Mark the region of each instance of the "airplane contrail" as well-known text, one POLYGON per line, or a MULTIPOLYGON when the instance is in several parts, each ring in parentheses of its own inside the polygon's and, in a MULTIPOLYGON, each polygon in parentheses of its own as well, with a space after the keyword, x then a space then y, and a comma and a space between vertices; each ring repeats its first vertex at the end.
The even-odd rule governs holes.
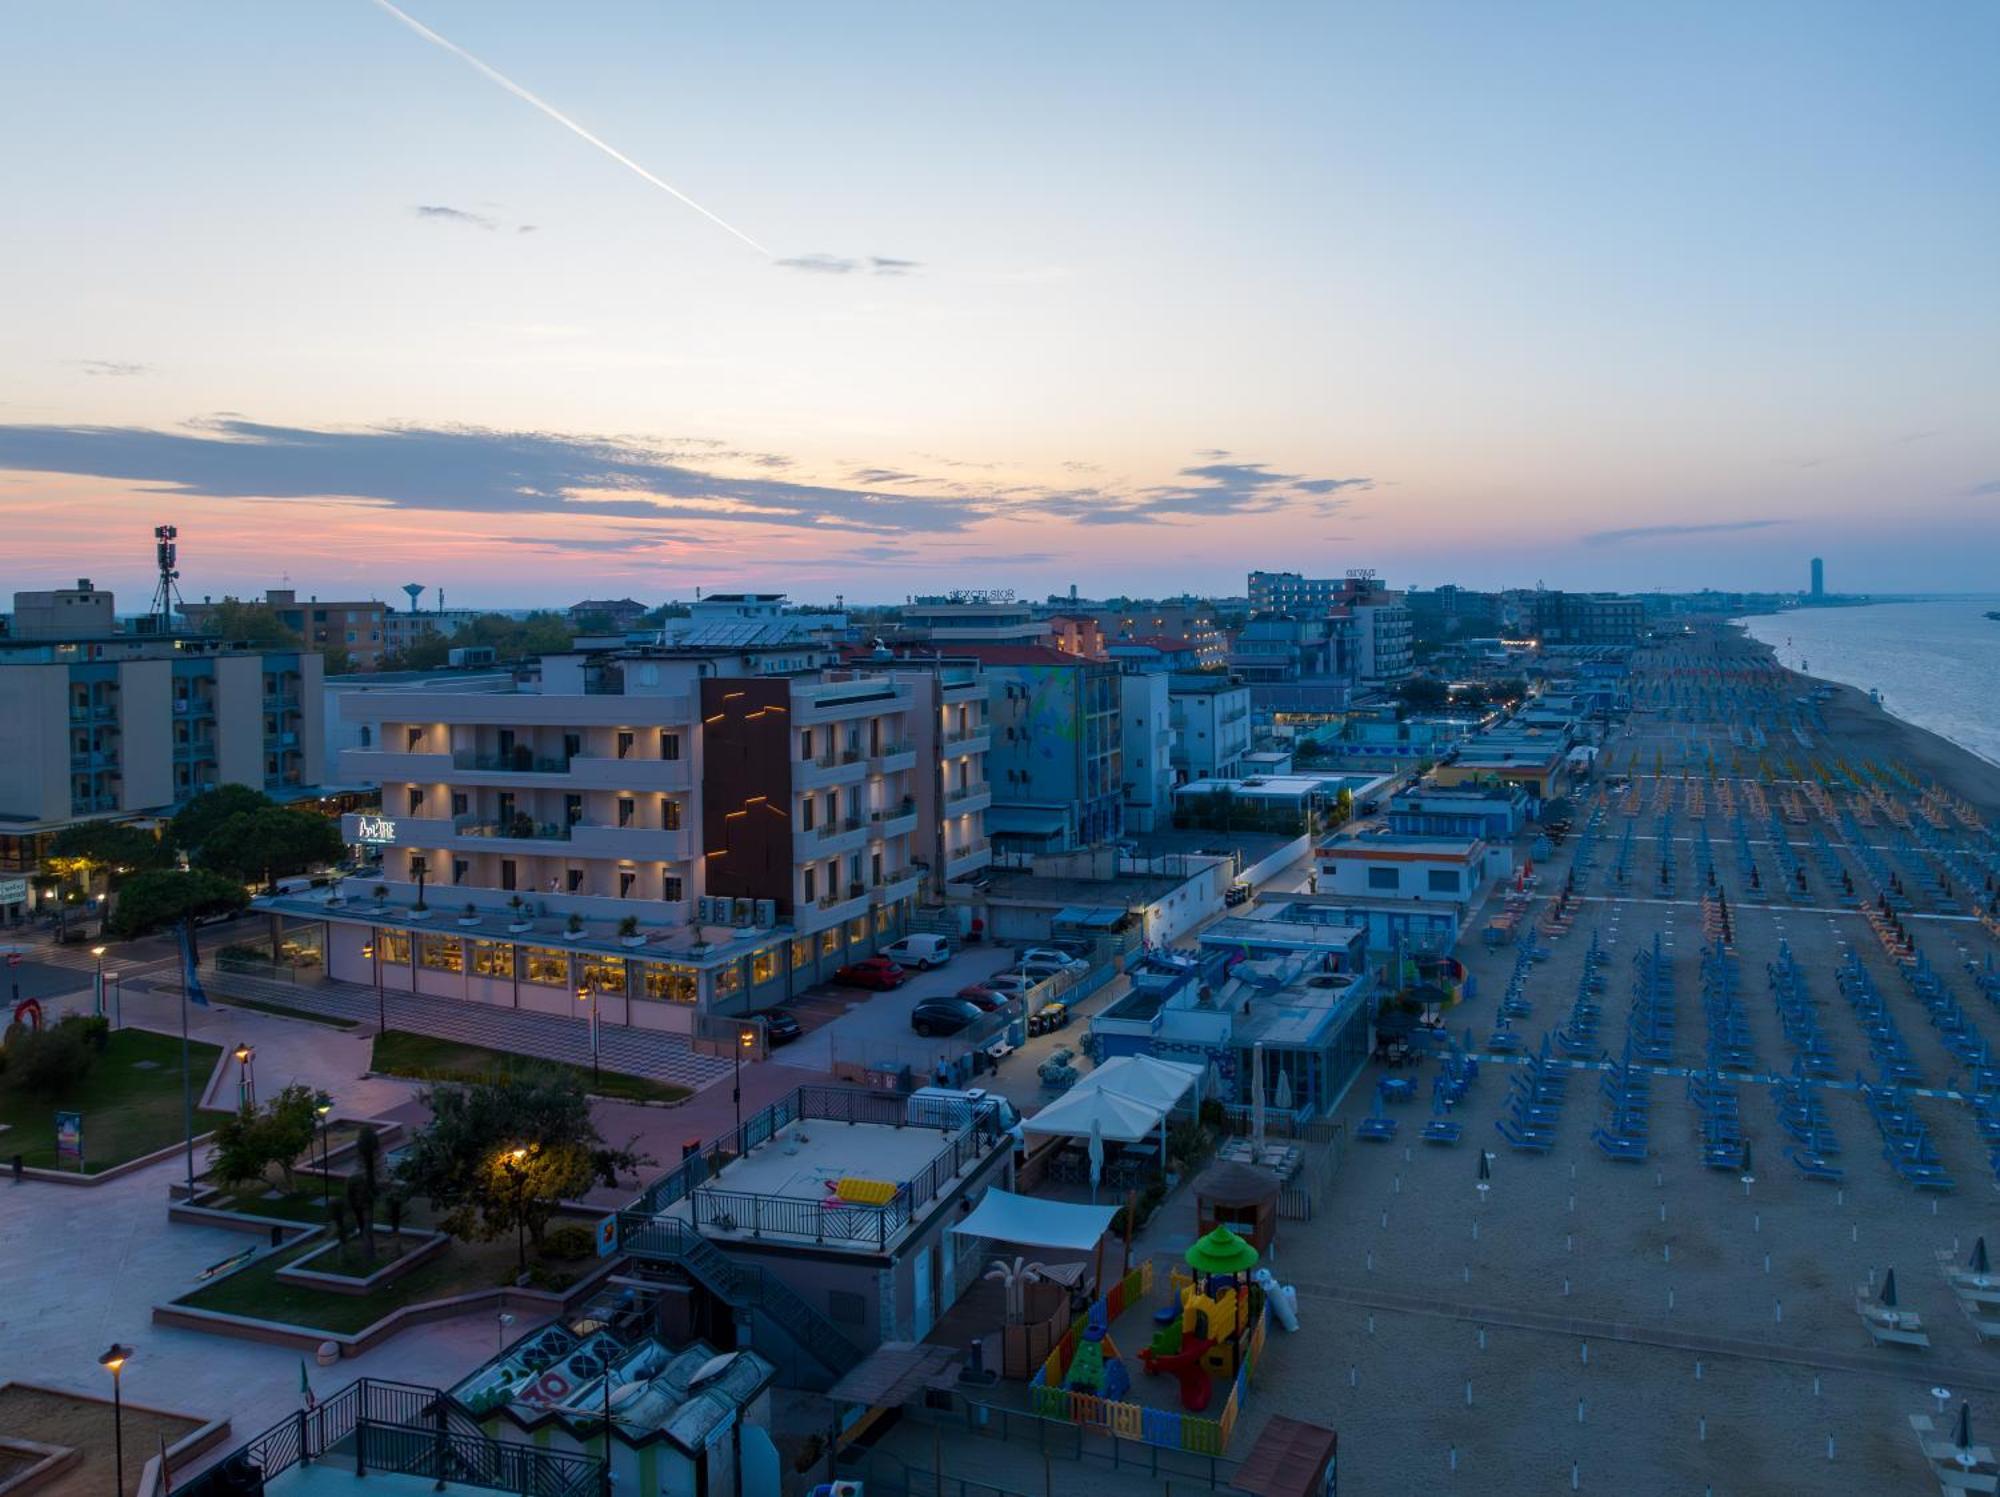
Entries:
POLYGON ((373 0, 378 7, 424 39, 450 53, 493 82, 552 119, 652 185, 660 189, 770 259, 776 258, 772 252, 751 237, 621 152, 566 115, 453 42, 417 21, 388 0, 373 0))

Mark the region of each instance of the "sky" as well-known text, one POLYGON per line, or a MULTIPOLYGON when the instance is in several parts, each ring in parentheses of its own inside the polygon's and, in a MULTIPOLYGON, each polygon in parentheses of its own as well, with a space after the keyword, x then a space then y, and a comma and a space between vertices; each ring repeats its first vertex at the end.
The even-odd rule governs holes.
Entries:
POLYGON ((1820 554, 1833 590, 1989 590, 2000 527, 2000 5, 1803 3, 937 4, 399 0, 405 13, 596 137, 603 149, 370 0, 10 0, 0 19, 0 443, 0 590, 92 577, 136 611, 151 590, 151 527, 177 523, 189 598, 289 585, 327 599, 443 588, 450 606, 526 606, 748 586, 864 603, 959 587, 1112 594, 1241 593, 1247 569, 1375 570, 1395 585, 1798 588, 1820 554))

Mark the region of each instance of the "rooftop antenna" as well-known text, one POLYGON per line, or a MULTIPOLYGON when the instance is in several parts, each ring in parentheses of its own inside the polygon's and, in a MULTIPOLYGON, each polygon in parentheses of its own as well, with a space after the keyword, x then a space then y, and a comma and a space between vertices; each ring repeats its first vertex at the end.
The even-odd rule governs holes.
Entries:
POLYGON ((177 525, 157 525, 154 531, 158 580, 152 603, 152 611, 157 621, 157 631, 163 634, 171 632, 173 613, 181 601, 178 588, 177 525))
POLYGON ((425 589, 425 585, 414 583, 403 584, 402 589, 406 594, 409 600, 409 612, 414 613, 418 612, 418 600, 421 594, 425 589))

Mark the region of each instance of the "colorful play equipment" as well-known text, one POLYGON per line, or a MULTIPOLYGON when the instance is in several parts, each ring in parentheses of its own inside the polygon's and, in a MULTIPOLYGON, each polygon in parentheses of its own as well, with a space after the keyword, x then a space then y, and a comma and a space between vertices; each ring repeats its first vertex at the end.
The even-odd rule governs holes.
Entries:
POLYGON ((1183 1255, 1192 1273, 1184 1276, 1177 1270, 1173 1278, 1179 1306, 1161 1311, 1163 1324, 1140 1358, 1147 1372, 1175 1376, 1179 1381, 1182 1407, 1191 1412, 1204 1413, 1212 1400, 1214 1379, 1233 1380, 1241 1354, 1241 1343, 1252 1319, 1250 1288, 1246 1275, 1258 1264, 1258 1251, 1226 1226, 1219 1225, 1194 1243, 1183 1255))
POLYGON ((44 1023, 43 1008, 39 1001, 31 997, 21 1001, 14 1006, 12 1024, 37 1031, 42 1030, 44 1023))
POLYGON ((1131 1383, 1129 1371, 1110 1338, 1108 1308, 1102 1300, 1093 1304, 1087 1316, 1084 1331, 1064 1380, 1064 1388, 1092 1394, 1121 1403, 1130 1391, 1131 1383))

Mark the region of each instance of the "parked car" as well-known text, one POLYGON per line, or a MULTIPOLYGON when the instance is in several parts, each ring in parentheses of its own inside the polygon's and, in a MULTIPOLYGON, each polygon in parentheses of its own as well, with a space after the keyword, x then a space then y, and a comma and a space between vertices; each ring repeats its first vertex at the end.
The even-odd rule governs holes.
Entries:
POLYGON ((1089 969, 1089 962, 1057 947, 1042 946, 1025 949, 1016 964, 1023 967, 1045 964, 1081 973, 1089 969))
POLYGON ((956 997, 972 1004, 983 1012, 995 1012, 1006 1006, 1010 997, 1000 993, 991 987, 980 984, 972 984, 958 990, 956 997))
POLYGON ((836 971, 835 978, 836 983, 879 990, 888 990, 900 986, 908 976, 903 968, 885 955, 869 956, 843 966, 836 971))
POLYGON ((1017 972, 1004 972, 995 974, 983 980, 981 985, 1004 996, 1013 997, 1026 993, 1039 985, 1039 979, 1017 972))
POLYGON ((912 1010, 910 1022, 914 1033, 926 1037, 959 1033, 981 1017, 981 1010, 970 1002, 956 997, 933 997, 919 1001, 912 1010))
POLYGON ((881 954, 906 968, 922 971, 942 966, 950 960, 954 953, 950 937, 931 933, 912 933, 901 938, 883 949, 881 954))
POLYGON ((800 1038, 804 1031, 797 1018, 789 1012, 779 1009, 764 1009, 750 1013, 747 1017, 763 1022, 767 1043, 773 1048, 790 1043, 800 1038))

